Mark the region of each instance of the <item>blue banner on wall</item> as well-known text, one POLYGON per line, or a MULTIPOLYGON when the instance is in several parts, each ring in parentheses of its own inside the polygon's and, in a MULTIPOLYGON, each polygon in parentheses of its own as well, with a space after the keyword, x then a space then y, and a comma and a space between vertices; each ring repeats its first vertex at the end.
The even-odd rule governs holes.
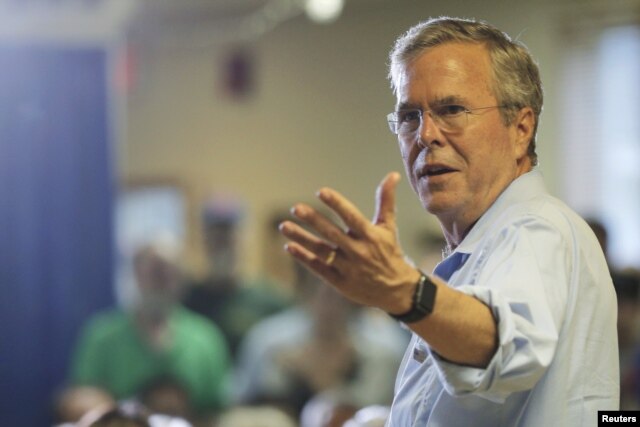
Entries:
POLYGON ((53 392, 63 384, 76 336, 85 320, 97 310, 113 304, 112 279, 113 250, 112 221, 113 180, 109 128, 107 82, 107 56, 102 49, 65 49, 38 46, 0 46, 0 426, 51 426, 51 401, 53 392))

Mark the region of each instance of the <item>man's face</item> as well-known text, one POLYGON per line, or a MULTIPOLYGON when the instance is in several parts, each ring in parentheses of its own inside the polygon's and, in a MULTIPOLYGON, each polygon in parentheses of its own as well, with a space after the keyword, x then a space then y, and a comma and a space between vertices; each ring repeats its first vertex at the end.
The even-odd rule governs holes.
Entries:
POLYGON ((180 285, 180 275, 179 268, 170 260, 153 248, 146 248, 139 253, 134 261, 135 274, 137 283, 143 298, 149 301, 161 303, 162 301, 167 306, 172 304, 178 297, 180 285))
MULTIPOLYGON (((505 126, 498 108, 491 108, 467 114, 466 126, 458 132, 445 132, 436 126, 428 114, 424 113, 422 126, 414 140, 400 141, 401 154, 410 183, 418 195, 425 209, 436 215, 445 226, 462 226, 467 229, 486 211, 506 186, 518 176, 531 168, 526 155, 526 144, 522 143, 524 136, 517 119, 511 126, 505 126)), ((492 75, 489 53, 483 45, 468 43, 447 43, 429 49, 408 65, 398 82, 398 109, 416 108, 426 110, 445 104, 458 104, 470 109, 494 106, 500 104, 492 92, 492 75)))

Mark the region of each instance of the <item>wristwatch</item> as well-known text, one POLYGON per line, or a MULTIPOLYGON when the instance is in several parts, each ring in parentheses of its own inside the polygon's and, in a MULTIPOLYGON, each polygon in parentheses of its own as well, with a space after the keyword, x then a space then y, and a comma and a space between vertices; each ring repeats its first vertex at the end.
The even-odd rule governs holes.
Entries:
POLYGON ((433 311, 437 288, 431 279, 424 273, 420 271, 421 275, 417 283, 412 300, 412 306, 410 310, 402 314, 396 315, 389 313, 392 318, 404 323, 411 323, 416 322, 424 318, 433 311))

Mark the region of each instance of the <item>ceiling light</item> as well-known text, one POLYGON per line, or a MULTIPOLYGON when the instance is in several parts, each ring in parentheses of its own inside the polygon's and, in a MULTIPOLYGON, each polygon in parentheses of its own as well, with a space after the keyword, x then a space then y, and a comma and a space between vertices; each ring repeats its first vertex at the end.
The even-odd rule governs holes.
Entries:
POLYGON ((313 21, 319 23, 330 23, 336 20, 340 15, 344 4, 344 0, 306 0, 305 5, 305 11, 308 17, 313 21))

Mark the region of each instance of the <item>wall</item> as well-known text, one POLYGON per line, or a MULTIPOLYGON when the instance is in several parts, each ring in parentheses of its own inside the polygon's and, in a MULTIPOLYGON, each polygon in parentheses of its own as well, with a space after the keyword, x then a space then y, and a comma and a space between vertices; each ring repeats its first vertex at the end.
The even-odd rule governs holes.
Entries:
MULTIPOLYGON (((568 2, 470 1, 435 1, 397 0, 348 3, 339 22, 329 26, 313 25, 303 15, 281 25, 261 39, 246 45, 254 56, 256 68, 256 90, 250 98, 239 101, 225 95, 221 83, 222 59, 234 45, 213 40, 207 48, 195 47, 178 38, 172 43, 142 43, 137 51, 139 75, 136 88, 129 103, 126 143, 120 151, 121 174, 125 178, 175 178, 184 185, 191 202, 188 260, 191 268, 202 268, 197 206, 212 191, 236 192, 247 201, 249 208, 244 245, 245 273, 254 274, 260 269, 262 226, 272 209, 290 205, 294 202, 312 200, 317 189, 325 185, 337 188, 358 205, 367 216, 372 216, 375 186, 388 170, 403 170, 395 140, 386 127, 385 115, 393 109, 394 101, 386 79, 387 54, 396 36, 418 21, 431 16, 446 15, 481 18, 490 22, 526 43, 540 63, 547 96, 538 140, 540 163, 549 187, 554 191, 558 188, 557 139, 557 104, 556 90, 557 60, 562 54, 557 43, 563 19, 570 15, 571 6, 568 2)), ((405 180, 399 188, 398 207, 402 243, 412 257, 421 256, 416 236, 425 229, 439 229, 433 218, 425 215, 405 180)))

